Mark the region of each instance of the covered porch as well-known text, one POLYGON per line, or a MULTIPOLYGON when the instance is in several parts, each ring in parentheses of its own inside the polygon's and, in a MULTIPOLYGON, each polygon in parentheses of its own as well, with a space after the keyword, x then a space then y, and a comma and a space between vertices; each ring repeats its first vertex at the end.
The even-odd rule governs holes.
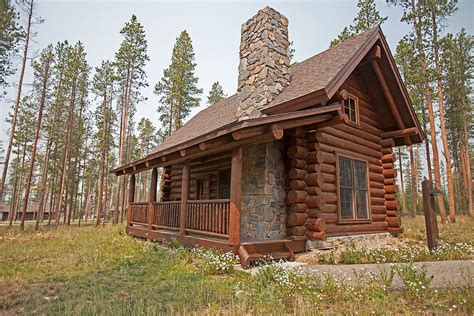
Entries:
MULTIPOLYGON (((126 231, 140 237, 162 241, 177 240, 187 246, 194 246, 211 247, 227 251, 237 252, 240 245, 240 217, 242 186, 242 146, 232 150, 229 158, 230 168, 230 176, 227 184, 221 183, 218 188, 219 194, 211 197, 209 193, 210 182, 206 181, 199 171, 194 172, 191 166, 194 161, 190 159, 184 161, 178 171, 181 176, 179 197, 168 194, 165 202, 162 191, 161 201, 157 201, 158 171, 156 167, 152 169, 151 183, 148 201, 135 201, 135 185, 136 179, 135 174, 130 175, 128 217, 126 231), (191 190, 191 182, 193 182, 193 187, 191 190)), ((166 186, 169 174, 164 172, 162 186, 166 186)))

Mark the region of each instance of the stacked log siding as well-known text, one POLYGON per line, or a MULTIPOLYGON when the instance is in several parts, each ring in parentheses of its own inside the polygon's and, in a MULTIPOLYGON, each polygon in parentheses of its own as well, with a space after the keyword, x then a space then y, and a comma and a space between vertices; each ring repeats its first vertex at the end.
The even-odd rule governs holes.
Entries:
POLYGON ((288 228, 288 235, 294 239, 305 238, 312 240, 324 239, 328 236, 387 231, 400 232, 400 219, 397 214, 396 187, 394 183, 395 172, 392 160, 382 152, 389 154, 392 158, 391 149, 392 143, 383 142, 380 136, 382 131, 377 114, 363 85, 357 76, 353 73, 341 88, 358 99, 359 109, 359 124, 347 123, 334 126, 320 128, 316 126, 291 132, 286 141, 287 147, 286 151, 288 176, 287 185, 288 192, 287 196, 288 214, 287 222, 288 228), (338 154, 353 158, 367 161, 368 166, 369 218, 365 220, 340 221, 339 208, 337 165, 338 154), (387 218, 387 208, 390 216, 387 218))

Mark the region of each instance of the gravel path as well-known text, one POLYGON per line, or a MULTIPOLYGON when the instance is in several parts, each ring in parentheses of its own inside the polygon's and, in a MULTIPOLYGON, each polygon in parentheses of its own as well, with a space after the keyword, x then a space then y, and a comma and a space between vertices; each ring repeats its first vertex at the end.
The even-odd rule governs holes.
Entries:
MULTIPOLYGON (((418 269, 426 265, 428 275, 433 277, 430 287, 434 289, 448 287, 459 287, 469 285, 474 286, 474 260, 460 260, 457 261, 418 262, 414 264, 418 269)), ((320 276, 326 274, 331 274, 337 278, 342 278, 349 282, 356 283, 356 274, 364 272, 378 274, 381 269, 390 270, 393 265, 397 266, 404 265, 399 263, 393 264, 383 263, 385 264, 365 264, 343 265, 313 265, 289 262, 284 264, 290 268, 297 269, 320 276)), ((396 275, 393 282, 393 287, 398 288, 403 288, 401 280, 396 275)))

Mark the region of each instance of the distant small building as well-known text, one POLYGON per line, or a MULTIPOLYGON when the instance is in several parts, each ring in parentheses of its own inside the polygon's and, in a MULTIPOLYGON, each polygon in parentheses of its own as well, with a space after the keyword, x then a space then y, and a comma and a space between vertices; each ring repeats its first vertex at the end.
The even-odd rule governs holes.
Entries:
MULTIPOLYGON (((0 221, 7 221, 9 217, 10 209, 10 205, 4 202, 0 202, 0 221)), ((26 220, 32 220, 36 219, 36 213, 38 209, 38 205, 35 203, 36 204, 32 204, 28 205, 26 215, 26 220)), ((16 220, 20 220, 21 218, 21 210, 18 210, 16 214, 16 220)), ((49 210, 45 210, 45 213, 43 217, 44 219, 48 219, 49 215, 49 210)))

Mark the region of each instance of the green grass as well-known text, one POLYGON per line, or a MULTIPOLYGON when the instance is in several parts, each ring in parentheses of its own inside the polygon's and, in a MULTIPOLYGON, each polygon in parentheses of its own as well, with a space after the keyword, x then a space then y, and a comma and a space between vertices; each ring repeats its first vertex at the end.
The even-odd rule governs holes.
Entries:
POLYGON ((435 291, 427 290, 422 298, 407 291, 389 290, 386 276, 365 276, 366 281, 356 286, 330 278, 321 279, 313 276, 301 275, 278 266, 264 267, 255 277, 238 270, 225 268, 229 258, 219 257, 218 253, 193 252, 177 246, 167 247, 128 236, 122 233, 123 227, 88 227, 65 227, 37 232, 18 232, 16 228, 0 227, 0 314, 77 314, 94 315, 98 314, 121 315, 150 314, 267 314, 318 314, 322 313, 351 314, 357 311, 361 314, 370 314, 432 312, 447 312, 451 309, 463 313, 472 314, 474 307, 474 298, 472 290, 472 277, 466 277, 466 286, 435 291))

